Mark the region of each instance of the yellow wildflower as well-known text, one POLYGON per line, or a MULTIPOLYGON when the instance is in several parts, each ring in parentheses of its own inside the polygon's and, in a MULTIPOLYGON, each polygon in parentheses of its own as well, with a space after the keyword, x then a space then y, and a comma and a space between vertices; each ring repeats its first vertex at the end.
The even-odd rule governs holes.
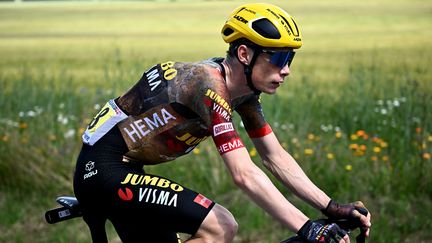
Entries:
POLYGON ((376 146, 373 148, 373 152, 378 153, 382 152, 381 151, 381 148, 376 146))
POLYGON ((371 159, 373 161, 377 161, 378 159, 378 157, 376 156, 372 156, 371 159))
POLYGON ((307 137, 308 139, 309 140, 313 141, 315 139, 315 135, 310 133, 310 135, 309 133, 307 137))
POLYGON ((308 148, 304 150, 304 154, 307 155, 312 155, 314 151, 313 150, 313 149, 308 148))
POLYGON ((387 148, 388 147, 388 143, 387 143, 383 141, 382 142, 381 140, 380 145, 382 148, 387 148))
POLYGON ((4 135, 3 137, 2 135, 2 141, 4 142, 8 142, 9 140, 9 136, 8 135, 4 135))
POLYGON ((342 136, 342 132, 338 131, 337 133, 336 131, 335 137, 337 138, 341 138, 342 136))
POLYGON ((201 153, 200 149, 198 148, 194 148, 196 149, 193 149, 192 153, 193 151, 193 154, 197 155, 201 153))
POLYGON ((366 145, 360 145, 359 150, 363 151, 363 152, 367 150, 367 149, 366 145))
POLYGON ((359 148, 358 144, 350 144, 349 147, 351 150, 357 150, 359 148))
POLYGON ((251 157, 255 157, 257 154, 257 150, 254 148, 252 148, 249 153, 249 154, 251 157))
POLYGON ((423 159, 429 160, 430 158, 431 160, 431 154, 430 153, 426 153, 426 152, 422 154, 423 159))
POLYGON ((389 160, 389 157, 387 156, 382 156, 382 161, 386 161, 385 162, 389 160))
POLYGON ((355 134, 352 134, 350 137, 351 140, 357 140, 358 138, 359 137, 355 134))
POLYGON ((330 160, 334 159, 335 157, 333 153, 327 153, 327 158, 330 160))
POLYGON ((429 141, 427 142, 432 142, 432 135, 429 135, 427 139, 429 141))
POLYGON ((349 164, 345 166, 345 170, 348 171, 352 171, 353 168, 352 165, 349 164))

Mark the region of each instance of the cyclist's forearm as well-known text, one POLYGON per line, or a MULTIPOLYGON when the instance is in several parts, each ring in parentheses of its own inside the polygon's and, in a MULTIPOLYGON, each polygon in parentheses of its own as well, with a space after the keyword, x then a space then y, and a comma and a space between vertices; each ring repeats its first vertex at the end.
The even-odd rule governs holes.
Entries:
POLYGON ((247 193, 252 200, 259 206, 294 232, 298 231, 308 219, 304 214, 290 203, 279 191, 262 171, 254 163, 250 162, 251 166, 243 168, 232 175, 237 186, 247 193))
POLYGON ((262 159, 267 168, 286 186, 299 197, 306 201, 311 205, 318 209, 322 209, 326 207, 330 200, 330 197, 328 196, 311 181, 294 159, 286 152, 284 151, 277 156, 272 158, 268 158, 262 159))

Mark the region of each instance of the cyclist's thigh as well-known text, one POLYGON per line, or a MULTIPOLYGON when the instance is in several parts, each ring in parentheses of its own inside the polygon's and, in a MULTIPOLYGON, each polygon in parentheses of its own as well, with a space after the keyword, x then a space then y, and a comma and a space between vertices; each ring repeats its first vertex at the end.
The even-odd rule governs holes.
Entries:
POLYGON ((115 173, 115 179, 109 185, 110 190, 109 195, 111 203, 110 204, 108 217, 120 231, 137 232, 137 234, 144 232, 182 232, 194 235, 210 211, 213 207, 215 203, 202 195, 195 192, 171 180, 158 176, 135 171, 115 173))
POLYGON ((112 220, 112 222, 122 242, 126 243, 145 242, 153 243, 153 242, 179 243, 177 233, 173 232, 165 231, 154 230, 150 230, 140 227, 138 227, 131 222, 126 222, 122 221, 112 220))

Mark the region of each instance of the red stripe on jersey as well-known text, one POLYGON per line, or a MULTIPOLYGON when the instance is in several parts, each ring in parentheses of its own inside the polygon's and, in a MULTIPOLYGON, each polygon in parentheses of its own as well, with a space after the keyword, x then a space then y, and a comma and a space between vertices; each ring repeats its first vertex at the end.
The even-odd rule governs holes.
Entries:
POLYGON ((266 125, 261 128, 252 130, 248 130, 247 132, 250 138, 259 138, 269 134, 273 131, 268 123, 266 125))

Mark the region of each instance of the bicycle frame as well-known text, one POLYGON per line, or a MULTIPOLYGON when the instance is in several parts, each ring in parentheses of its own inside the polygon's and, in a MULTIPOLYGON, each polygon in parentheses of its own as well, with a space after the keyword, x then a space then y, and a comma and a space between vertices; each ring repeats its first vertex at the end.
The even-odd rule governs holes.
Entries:
MULTIPOLYGON (((57 208, 49 210, 45 212, 45 219, 49 224, 53 224, 75 218, 83 216, 78 200, 74 197, 70 196, 59 196, 56 200, 62 207, 57 208)), ((358 225, 354 225, 346 220, 339 220, 321 219, 316 221, 323 225, 326 224, 335 223, 348 232, 359 227, 358 225)), ((306 242, 296 235, 280 242, 283 243, 304 243, 306 242)), ((356 238, 356 243, 364 243, 365 241, 364 231, 360 229, 360 234, 356 238)), ((178 235, 178 243, 182 242, 178 235)))

